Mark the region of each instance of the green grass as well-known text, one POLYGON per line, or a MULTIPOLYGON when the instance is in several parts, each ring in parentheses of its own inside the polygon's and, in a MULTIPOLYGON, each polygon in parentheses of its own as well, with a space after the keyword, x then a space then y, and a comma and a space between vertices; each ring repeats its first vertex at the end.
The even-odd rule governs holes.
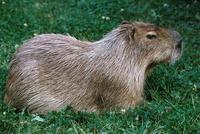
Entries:
POLYGON ((156 1, 134 0, 62 0, 58 1, 52 0, 6 0, 0 2, 0 133, 145 133, 186 133, 200 133, 200 10, 199 8, 200 2, 196 1, 174 1, 158 0, 156 1), (54 112, 44 116, 33 115, 26 112, 17 112, 3 103, 4 89, 10 59, 16 49, 23 41, 33 37, 34 34, 49 33, 54 33, 71 34, 79 39, 96 40, 100 39, 104 35, 124 20, 133 20, 151 22, 163 26, 174 28, 182 34, 184 41, 184 55, 174 66, 170 65, 160 65, 156 67, 151 76, 148 77, 147 83, 145 88, 146 98, 148 102, 146 105, 142 105, 134 109, 131 109, 125 113, 110 112, 98 114, 78 113, 69 108, 59 112, 54 112), (102 16, 110 17, 110 20, 103 20, 102 16))

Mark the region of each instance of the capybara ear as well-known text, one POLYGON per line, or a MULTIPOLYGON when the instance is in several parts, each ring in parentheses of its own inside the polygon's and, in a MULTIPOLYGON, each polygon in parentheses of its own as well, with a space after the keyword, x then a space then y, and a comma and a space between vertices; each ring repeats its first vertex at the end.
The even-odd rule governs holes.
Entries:
POLYGON ((136 30, 135 26, 131 24, 129 28, 128 29, 128 33, 129 41, 133 41, 135 36, 134 37, 136 30))
POLYGON ((126 20, 123 20, 121 23, 121 25, 126 24, 130 24, 130 22, 126 20))
POLYGON ((126 21, 123 21, 120 26, 121 30, 119 31, 125 35, 125 38, 128 42, 134 40, 134 36, 136 31, 136 28, 134 24, 130 22, 126 21))

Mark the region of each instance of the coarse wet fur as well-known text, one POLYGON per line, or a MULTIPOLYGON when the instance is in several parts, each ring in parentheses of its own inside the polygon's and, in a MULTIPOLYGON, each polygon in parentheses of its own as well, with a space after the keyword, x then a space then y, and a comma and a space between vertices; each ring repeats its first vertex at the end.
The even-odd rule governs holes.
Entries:
POLYGON ((104 110, 121 109, 127 109, 131 107, 134 107, 143 102, 143 87, 148 70, 152 68, 157 64, 163 62, 175 62, 181 55, 182 48, 181 37, 179 33, 175 31, 159 27, 152 24, 139 22, 124 22, 105 36, 105 37, 95 42, 79 41, 73 37, 57 34, 47 34, 39 35, 25 42, 17 51, 11 61, 9 74, 6 86, 5 102, 18 109, 26 109, 30 112, 44 114, 51 111, 57 111, 66 107, 70 106, 77 110, 91 112, 104 110))

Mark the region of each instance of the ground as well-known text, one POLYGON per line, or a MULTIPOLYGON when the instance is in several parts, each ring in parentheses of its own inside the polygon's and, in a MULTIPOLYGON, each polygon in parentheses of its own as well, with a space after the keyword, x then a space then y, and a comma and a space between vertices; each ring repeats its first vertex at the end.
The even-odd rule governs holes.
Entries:
POLYGON ((200 133, 200 10, 199 8, 200 2, 196 0, 188 1, 184 0, 180 1, 174 1, 160 0, 156 1, 134 0, 66 0, 59 1, 47 0, 1 0, 0 7, 0 133, 105 133, 183 133, 200 133), (15 52, 16 48, 22 44, 22 42, 38 34, 45 33, 53 33, 70 34, 82 40, 88 40, 92 41, 100 39, 105 34, 120 24, 124 20, 150 22, 162 26, 172 28, 180 32, 183 37, 184 45, 184 52, 182 58, 174 65, 161 65, 157 66, 147 80, 145 91, 147 103, 134 109, 131 109, 124 113, 120 112, 107 112, 98 114, 92 113, 88 113, 74 112, 71 108, 67 108, 63 111, 50 113, 45 116, 31 114, 26 112, 18 112, 4 104, 3 99, 6 79, 9 67, 9 62, 13 53, 15 52))

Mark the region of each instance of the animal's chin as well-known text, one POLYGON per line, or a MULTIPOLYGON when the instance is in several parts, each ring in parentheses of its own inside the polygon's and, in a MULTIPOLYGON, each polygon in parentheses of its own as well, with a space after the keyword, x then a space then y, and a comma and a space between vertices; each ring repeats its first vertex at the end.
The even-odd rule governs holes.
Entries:
POLYGON ((171 64, 171 57, 169 55, 169 57, 161 61, 156 61, 149 63, 146 69, 146 72, 148 72, 153 68, 160 63, 167 63, 171 64))
POLYGON ((158 64, 157 62, 153 62, 151 63, 146 67, 146 71, 145 72, 147 73, 158 64))
POLYGON ((179 60, 182 54, 183 53, 179 50, 175 50, 171 53, 172 54, 163 60, 161 61, 156 61, 149 63, 146 69, 146 72, 148 72, 158 64, 161 63, 175 64, 176 61, 179 60))

